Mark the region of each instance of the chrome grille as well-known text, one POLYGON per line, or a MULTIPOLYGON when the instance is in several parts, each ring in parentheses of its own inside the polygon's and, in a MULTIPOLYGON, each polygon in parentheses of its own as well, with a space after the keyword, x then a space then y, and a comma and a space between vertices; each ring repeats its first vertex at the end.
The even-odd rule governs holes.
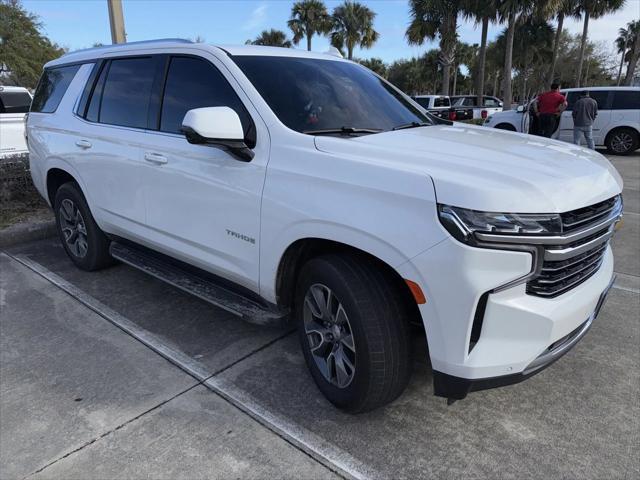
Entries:
POLYGON ((620 195, 597 204, 562 214, 563 234, 558 244, 545 243, 543 261, 539 272, 527 283, 526 290, 528 294, 549 298, 563 294, 585 281, 597 272, 601 265, 616 223, 622 212, 622 203, 620 195))

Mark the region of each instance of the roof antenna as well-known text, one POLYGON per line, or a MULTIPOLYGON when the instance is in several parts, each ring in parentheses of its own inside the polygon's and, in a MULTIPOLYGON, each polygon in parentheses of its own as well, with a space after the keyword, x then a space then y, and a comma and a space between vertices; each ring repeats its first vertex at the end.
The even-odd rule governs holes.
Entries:
POLYGON ((343 56, 337 48, 333 46, 330 46, 328 50, 325 53, 324 51, 325 54, 341 58, 345 58, 343 56))

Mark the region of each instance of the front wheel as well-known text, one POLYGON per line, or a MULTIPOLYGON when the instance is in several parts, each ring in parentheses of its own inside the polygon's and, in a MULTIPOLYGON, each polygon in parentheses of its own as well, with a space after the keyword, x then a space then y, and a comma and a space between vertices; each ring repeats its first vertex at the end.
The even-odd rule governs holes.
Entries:
POLYGON ((411 362, 409 328, 407 309, 400 295, 378 267, 369 259, 345 255, 329 255, 312 259, 303 267, 297 284, 295 305, 299 336, 306 362, 315 382, 327 399, 339 408, 352 413, 370 411, 390 402, 400 395, 407 385, 411 372, 411 362))
POLYGON ((638 132, 630 128, 618 128, 608 134, 605 143, 608 151, 613 154, 622 155, 627 155, 637 150, 640 145, 640 140, 638 132))

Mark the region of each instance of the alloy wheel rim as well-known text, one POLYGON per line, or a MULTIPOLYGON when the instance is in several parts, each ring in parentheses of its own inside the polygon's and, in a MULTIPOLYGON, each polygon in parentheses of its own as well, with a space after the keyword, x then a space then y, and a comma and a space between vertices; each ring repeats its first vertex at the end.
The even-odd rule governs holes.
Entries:
POLYGON ((59 211, 59 216, 62 233, 66 244, 73 255, 79 258, 84 258, 88 252, 87 232, 85 223, 82 214, 74 202, 69 199, 63 199, 59 211))
POLYGON ((617 133, 612 139, 611 145, 613 150, 618 153, 625 152, 630 149, 633 142, 633 140, 630 134, 624 132, 622 133, 617 133))
POLYGON ((304 299, 303 317, 305 332, 311 353, 316 365, 326 380, 338 388, 347 388, 351 383, 355 375, 356 361, 356 354, 353 333, 347 314, 343 306, 331 289, 321 284, 314 284, 309 289, 304 299))

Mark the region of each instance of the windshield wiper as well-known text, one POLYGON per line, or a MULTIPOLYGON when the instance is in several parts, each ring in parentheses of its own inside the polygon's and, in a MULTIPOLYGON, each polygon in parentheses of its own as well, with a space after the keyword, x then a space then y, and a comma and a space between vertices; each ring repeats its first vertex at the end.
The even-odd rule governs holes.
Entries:
POLYGON ((359 128, 343 126, 339 128, 321 129, 313 130, 305 130, 301 133, 307 134, 320 135, 328 134, 326 135, 337 134, 348 136, 354 134, 369 134, 378 133, 382 131, 382 129, 366 128, 359 128))
POLYGON ((399 125, 395 127, 392 128, 392 130, 399 130, 403 129, 414 128, 433 125, 431 123, 421 122, 414 122, 416 121, 405 124, 399 125))

